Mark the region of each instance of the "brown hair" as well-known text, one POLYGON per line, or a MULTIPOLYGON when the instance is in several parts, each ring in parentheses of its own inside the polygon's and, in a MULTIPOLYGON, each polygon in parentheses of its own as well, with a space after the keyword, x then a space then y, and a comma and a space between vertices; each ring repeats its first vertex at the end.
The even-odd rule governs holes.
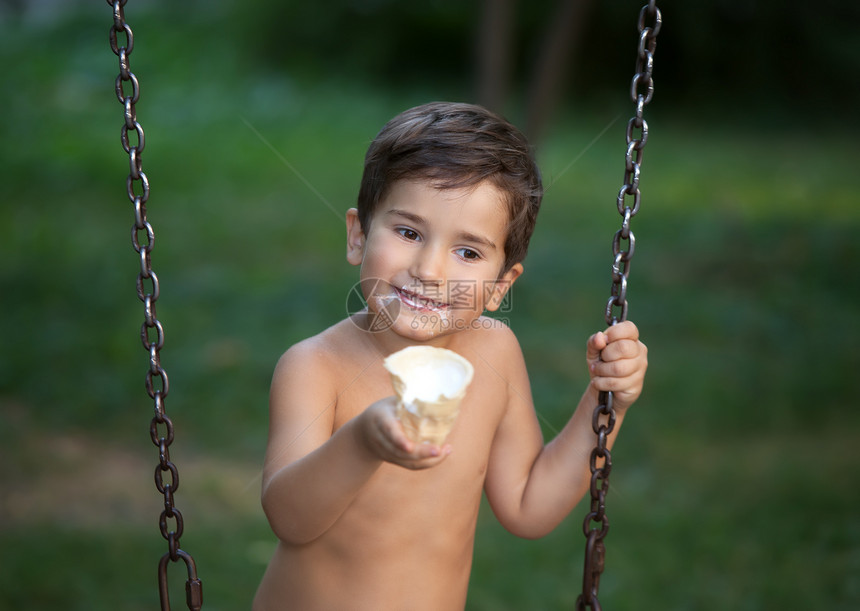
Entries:
POLYGON ((459 103, 434 102, 406 110, 389 121, 372 142, 365 156, 364 170, 358 197, 358 217, 363 231, 367 234, 376 207, 396 181, 406 179, 430 180, 438 189, 473 188, 487 179, 504 195, 509 215, 505 251, 504 271, 525 258, 543 194, 540 174, 531 148, 522 133, 505 119, 479 106, 459 103))

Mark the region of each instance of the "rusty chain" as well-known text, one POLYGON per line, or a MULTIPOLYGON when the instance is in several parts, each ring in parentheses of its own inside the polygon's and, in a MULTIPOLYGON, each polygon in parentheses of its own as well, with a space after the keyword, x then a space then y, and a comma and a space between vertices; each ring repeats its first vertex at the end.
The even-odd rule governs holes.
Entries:
POLYGON ((139 80, 131 71, 129 58, 134 48, 133 32, 125 20, 124 10, 127 0, 106 0, 113 9, 113 22, 109 36, 111 50, 118 56, 120 71, 115 82, 116 95, 124 110, 124 122, 121 128, 121 144, 129 159, 129 173, 126 186, 128 196, 134 207, 134 223, 131 233, 133 247, 140 257, 140 271, 137 278, 137 295, 144 305, 144 321, 141 327, 140 336, 143 346, 149 354, 149 365, 145 379, 146 392, 153 401, 155 413, 150 425, 151 440, 159 450, 159 462, 155 469, 155 486, 164 497, 164 508, 159 519, 159 528, 168 545, 168 550, 158 563, 158 582, 161 607, 163 611, 170 609, 167 572, 169 562, 183 561, 187 567, 186 602, 189 609, 196 611, 202 608, 202 582, 198 579, 195 562, 189 554, 180 548, 180 540, 184 527, 182 515, 174 503, 174 495, 179 486, 179 475, 177 467, 170 459, 169 448, 174 439, 174 425, 166 413, 164 404, 169 390, 168 376, 161 364, 160 352, 164 344, 164 329, 156 314, 156 304, 160 291, 158 279, 150 263, 155 236, 152 226, 147 219, 146 206, 150 192, 149 182, 142 168, 142 155, 145 144, 144 130, 136 117, 136 105, 140 96, 139 80), (125 45, 119 40, 124 35, 125 45))
MULTIPOLYGON (((662 24, 662 17, 655 0, 644 5, 639 13, 638 28, 640 34, 635 72, 631 85, 631 97, 635 105, 635 114, 628 122, 626 133, 627 146, 623 184, 616 199, 617 209, 623 220, 621 228, 615 233, 612 243, 613 260, 611 291, 605 310, 605 322, 610 326, 627 319, 627 282, 635 246, 635 238, 630 228, 631 219, 639 212, 641 196, 639 184, 643 151, 648 138, 648 126, 643 117, 644 107, 652 100, 654 88, 652 76, 656 39, 662 24)), ((577 611, 588 609, 600 611, 601 607, 598 599, 599 581, 604 568, 605 548, 603 541, 608 532, 609 524, 605 503, 612 463, 607 441, 614 428, 616 419, 612 392, 600 392, 597 406, 593 412, 592 427, 598 439, 590 457, 591 482, 590 487, 591 504, 590 509, 583 522, 583 530, 586 540, 582 593, 577 600, 577 611)))

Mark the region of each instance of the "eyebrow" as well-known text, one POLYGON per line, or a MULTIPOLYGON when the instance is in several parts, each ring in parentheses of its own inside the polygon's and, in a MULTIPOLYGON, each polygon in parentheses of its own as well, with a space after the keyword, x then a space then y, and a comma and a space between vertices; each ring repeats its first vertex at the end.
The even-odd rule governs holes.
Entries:
POLYGON ((468 232, 461 232, 459 235, 460 239, 464 241, 477 244, 483 246, 488 249, 491 249, 495 250, 497 248, 495 243, 487 238, 483 237, 479 235, 468 232))
POLYGON ((426 219, 419 215, 406 211, 394 208, 386 211, 386 216, 399 216, 411 221, 417 224, 426 224, 426 219))
MULTIPOLYGON (((474 243, 485 247, 489 249, 497 249, 496 244, 490 239, 474 233, 466 231, 463 231, 458 234, 458 239, 468 242, 474 243)), ((420 225, 426 225, 427 221, 424 217, 410 212, 395 208, 387 211, 386 216, 399 216, 420 225)))

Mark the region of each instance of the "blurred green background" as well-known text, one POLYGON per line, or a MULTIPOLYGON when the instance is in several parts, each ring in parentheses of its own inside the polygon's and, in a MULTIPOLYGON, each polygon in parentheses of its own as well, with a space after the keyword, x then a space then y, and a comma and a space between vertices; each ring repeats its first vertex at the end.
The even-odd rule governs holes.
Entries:
MULTIPOLYGON (((505 315, 521 340, 546 437, 563 426, 585 383, 584 341, 602 323, 624 160, 624 125, 634 109, 627 93, 635 61, 639 2, 422 2, 335 0, 326 3, 130 0, 125 15, 136 36, 130 65, 142 84, 137 116, 147 133, 143 165, 153 188, 148 208, 156 236, 152 262, 163 289, 157 308, 167 337, 161 360, 171 379, 167 408, 177 427, 171 454, 182 477, 175 503, 186 519, 181 544, 197 559, 207 609, 247 609, 274 543, 258 503, 270 374, 282 350, 342 318, 357 271, 345 263, 342 214, 355 200, 365 146, 388 118, 410 106, 434 99, 481 101, 505 113, 534 137, 548 190, 525 270, 505 315)), ((860 609, 860 420, 852 379, 860 366, 857 271, 860 200, 857 195, 860 10, 855 2, 662 2, 665 23, 655 57, 656 97, 645 113, 652 131, 642 163, 642 213, 633 221, 637 240, 630 285, 631 312, 652 352, 645 395, 627 420, 615 452, 609 507, 611 528, 600 599, 606 609, 860 609)), ((133 211, 124 192, 129 160, 119 145, 122 109, 113 92, 119 64, 107 45, 112 11, 103 1, 0 1, 0 160, 0 288, 2 295, 0 370, 0 609, 155 609, 156 566, 166 547, 157 527, 163 502, 151 479, 159 457, 148 436, 152 407, 143 383, 149 360, 138 339, 143 312, 134 287, 140 263, 129 242, 133 211)), ((581 586, 583 502, 558 530, 541 541, 520 541, 502 531, 488 510, 481 513, 468 610, 571 609, 581 586)), ((174 608, 183 608, 184 566, 170 567, 174 608)))

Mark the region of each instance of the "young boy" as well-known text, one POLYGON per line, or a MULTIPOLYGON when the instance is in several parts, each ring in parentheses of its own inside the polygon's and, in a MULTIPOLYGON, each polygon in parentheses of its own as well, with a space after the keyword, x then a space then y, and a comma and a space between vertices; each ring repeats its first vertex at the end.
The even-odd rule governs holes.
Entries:
POLYGON ((255 611, 375 610, 445 611, 464 608, 472 559, 474 534, 482 490, 499 521, 518 537, 537 538, 551 532, 583 496, 590 483, 589 456, 595 441, 591 422, 599 390, 614 391, 617 419, 610 446, 628 408, 640 395, 647 363, 646 350, 633 323, 620 323, 590 337, 585 352, 591 381, 570 421, 551 443, 544 445, 533 405, 525 364, 516 337, 506 325, 481 315, 486 310, 495 311, 523 270, 523 262, 542 196, 540 177, 527 141, 511 124, 482 108, 464 104, 432 103, 408 110, 391 120, 368 148, 357 208, 346 212, 348 262, 358 266, 367 309, 288 349, 277 365, 271 389, 269 438, 263 476, 262 505, 279 543, 254 600, 255 611), (387 355, 416 343, 444 347, 463 355, 476 369, 452 431, 443 446, 410 442, 397 418, 391 380, 381 363, 387 355))

